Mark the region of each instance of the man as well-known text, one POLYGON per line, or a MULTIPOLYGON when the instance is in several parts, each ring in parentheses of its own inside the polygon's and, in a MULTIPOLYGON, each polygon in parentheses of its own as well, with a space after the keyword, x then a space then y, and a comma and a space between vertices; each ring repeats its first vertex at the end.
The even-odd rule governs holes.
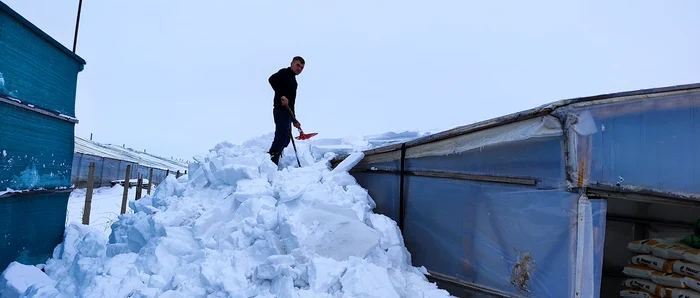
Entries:
POLYGON ((304 68, 305 61, 300 55, 293 58, 289 67, 281 69, 269 77, 268 81, 274 91, 273 106, 273 114, 275 125, 275 132, 274 139, 269 150, 269 153, 273 162, 278 165, 283 149, 287 147, 291 140, 291 124, 293 123, 296 128, 300 128, 301 124, 289 114, 287 107, 295 114, 295 105, 297 86, 296 75, 300 74, 304 68))

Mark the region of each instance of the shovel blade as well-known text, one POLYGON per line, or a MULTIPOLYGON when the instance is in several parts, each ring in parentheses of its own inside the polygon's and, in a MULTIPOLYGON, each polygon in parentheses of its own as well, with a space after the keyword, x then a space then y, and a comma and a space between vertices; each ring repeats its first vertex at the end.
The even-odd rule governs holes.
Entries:
POLYGON ((300 133, 300 135, 295 138, 298 140, 306 140, 311 138, 312 137, 317 135, 319 133, 300 133))

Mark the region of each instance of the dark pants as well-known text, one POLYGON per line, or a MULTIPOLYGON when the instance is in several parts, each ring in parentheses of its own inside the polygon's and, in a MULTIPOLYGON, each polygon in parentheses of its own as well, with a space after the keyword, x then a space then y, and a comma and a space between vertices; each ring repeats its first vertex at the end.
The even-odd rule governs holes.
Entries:
POLYGON ((274 139, 269 150, 269 153, 274 153, 281 154, 284 148, 288 146, 291 140, 292 117, 286 109, 273 109, 273 114, 275 125, 275 132, 274 139))

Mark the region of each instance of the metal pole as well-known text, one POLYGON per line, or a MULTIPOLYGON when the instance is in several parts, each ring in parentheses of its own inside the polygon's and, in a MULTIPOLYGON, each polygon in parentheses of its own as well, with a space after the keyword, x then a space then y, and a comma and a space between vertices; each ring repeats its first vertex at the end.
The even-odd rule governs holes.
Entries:
POLYGON ((74 38, 73 47, 73 51, 75 54, 76 50, 77 40, 79 27, 80 15, 81 17, 82 0, 79 0, 79 5, 77 15, 75 31, 74 38))

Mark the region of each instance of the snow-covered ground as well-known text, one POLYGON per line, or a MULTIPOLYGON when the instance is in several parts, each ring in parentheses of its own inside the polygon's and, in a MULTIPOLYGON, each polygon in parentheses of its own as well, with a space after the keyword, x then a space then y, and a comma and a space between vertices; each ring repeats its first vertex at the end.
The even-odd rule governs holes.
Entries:
MULTIPOLYGON (((297 168, 292 145, 286 149, 278 171, 266 152, 273 136, 268 135, 237 145, 221 143, 206 155, 195 157, 186 176, 169 176, 151 195, 134 202, 131 190, 129 204, 133 212, 119 216, 108 231, 99 216, 92 216, 91 226, 80 225, 81 214, 71 215, 63 241, 45 265, 29 266, 13 263, 0 278, 0 296, 5 297, 449 297, 448 293, 427 282, 425 269, 413 267, 396 223, 387 217, 372 213, 375 202, 347 171, 364 156, 357 149, 369 149, 374 145, 365 138, 332 140, 296 141, 302 168, 297 168), (329 162, 337 154, 353 154, 332 171, 329 162)), ((119 213, 122 187, 99 189, 93 197, 92 214, 119 213)), ((76 191, 70 202, 80 202, 81 194, 76 191)), ((374 139, 374 144, 392 142, 380 137, 374 139)))
MULTIPOLYGON (((107 237, 111 232, 111 224, 117 220, 121 210, 124 187, 118 184, 113 187, 102 187, 93 190, 93 194, 91 202, 89 225, 104 232, 107 237)), ((66 223, 67 225, 74 221, 82 224, 87 189, 82 189, 76 189, 71 192, 69 199, 66 217, 66 223)), ((131 187, 128 192, 128 201, 134 201, 136 193, 136 187, 131 187)), ((134 211, 127 205, 126 212, 131 213, 134 211)), ((142 192, 142 197, 147 194, 145 188, 142 192)))

